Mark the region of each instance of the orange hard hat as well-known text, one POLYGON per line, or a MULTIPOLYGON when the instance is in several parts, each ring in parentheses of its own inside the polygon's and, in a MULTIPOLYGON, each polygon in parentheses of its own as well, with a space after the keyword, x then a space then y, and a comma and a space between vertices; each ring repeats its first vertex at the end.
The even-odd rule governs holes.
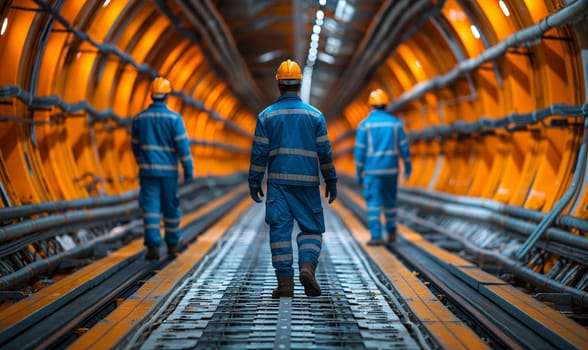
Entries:
POLYGON ((171 86, 170 82, 166 79, 162 77, 156 77, 152 82, 152 88, 151 95, 154 97, 160 98, 164 97, 164 95, 171 93, 171 86))
POLYGON ((298 64, 294 61, 289 59, 282 62, 279 67, 276 74, 276 80, 280 81, 280 84, 292 85, 295 84, 300 84, 300 80, 302 79, 302 73, 300 68, 298 64))
POLYGON ((373 106, 386 105, 390 103, 390 100, 388 96, 383 90, 378 88, 372 91, 369 96, 369 102, 368 100, 369 105, 373 106))

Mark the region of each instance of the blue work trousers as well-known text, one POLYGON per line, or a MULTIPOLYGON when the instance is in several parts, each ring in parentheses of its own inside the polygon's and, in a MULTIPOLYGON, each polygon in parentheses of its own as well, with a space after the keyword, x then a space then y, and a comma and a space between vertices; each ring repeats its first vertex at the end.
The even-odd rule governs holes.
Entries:
POLYGON ((265 221, 270 227, 270 245, 272 256, 272 263, 277 277, 293 276, 293 255, 292 240, 293 220, 296 220, 301 231, 297 236, 298 252, 298 264, 305 262, 317 265, 321 250, 322 242, 322 234, 325 230, 324 220, 319 186, 297 186, 268 183, 265 221))
POLYGON ((170 245, 174 245, 179 243, 181 237, 180 222, 180 217, 178 185, 176 177, 153 177, 141 176, 140 181, 139 206, 143 209, 144 232, 144 246, 151 247, 159 246, 162 242, 160 231, 161 212, 164 216, 165 238, 166 243, 170 245))
POLYGON ((385 223, 387 231, 396 230, 397 210, 396 205, 397 197, 398 175, 374 176, 366 175, 363 182, 363 192, 367 207, 367 215, 368 227, 370 231, 372 239, 382 239, 382 228, 381 217, 382 209, 384 212, 385 223))

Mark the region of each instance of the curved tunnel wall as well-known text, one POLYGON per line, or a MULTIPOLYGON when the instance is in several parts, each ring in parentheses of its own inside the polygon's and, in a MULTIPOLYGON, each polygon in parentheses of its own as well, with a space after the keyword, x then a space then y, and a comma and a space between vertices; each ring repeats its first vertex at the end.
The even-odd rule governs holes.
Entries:
MULTIPOLYGON (((485 132, 462 133, 412 141, 413 175, 405 185, 462 195, 481 197, 545 212, 550 210, 569 188, 584 130, 582 115, 567 118, 556 114, 541 122, 522 127, 510 125, 485 132)), ((500 59, 485 63, 469 74, 463 74, 452 83, 433 89, 392 112, 404 121, 410 135, 434 127, 474 122, 484 118, 497 119, 513 114, 531 113, 557 104, 582 105, 586 103, 585 69, 587 63, 582 61, 581 31, 570 25, 546 31, 541 38, 521 47, 509 49, 500 59)), ((404 41, 376 72, 374 78, 357 99, 346 108, 343 114, 350 128, 354 128, 368 113, 367 97, 372 88, 383 87, 396 98, 455 68, 459 63, 476 57, 515 33, 536 24, 565 6, 562 1, 465 1, 449 0, 444 3, 442 10, 408 40, 404 41)), ((586 206, 588 199, 585 192, 569 209, 571 215, 587 218, 586 206)), ((354 175, 352 154, 341 151, 337 166, 354 175)), ((338 144, 339 149, 350 149, 354 143, 351 137, 338 144)))
MULTIPOLYGON (((0 170, 2 206, 120 193, 137 187, 137 171, 129 146, 129 118, 149 103, 149 82, 156 73, 166 76, 172 81, 174 92, 169 105, 184 116, 196 162, 197 175, 221 175, 247 170, 249 149, 257 111, 250 111, 231 91, 221 73, 211 66, 201 43, 177 29, 185 24, 180 10, 171 6, 169 14, 161 8, 162 1, 65 1, 19 0, 4 2, 0 8, 0 65, 0 170)), ((430 138, 415 138, 412 145, 414 175, 404 185, 491 199, 548 212, 569 187, 583 134, 582 119, 555 115, 542 122, 524 127, 507 128, 430 138), (553 118, 559 127, 549 127, 553 118)), ((439 126, 474 122, 485 118, 498 119, 513 113, 528 113, 560 103, 579 105, 585 103, 585 65, 580 51, 586 44, 573 26, 562 26, 546 32, 541 39, 509 51, 500 58, 484 64, 449 84, 434 89, 392 111, 405 121, 408 132, 414 134, 439 126)), ((373 79, 339 117, 330 119, 329 132, 334 145, 338 172, 355 176, 352 154, 354 128, 370 112, 366 97, 372 89, 383 86, 395 99, 454 69, 458 64, 478 56, 515 33, 536 24, 565 6, 563 1, 501 1, 509 12, 508 17, 498 1, 447 0, 439 3, 438 11, 405 41, 389 44, 396 49, 372 75, 373 79)), ((587 194, 582 194, 573 206, 572 215, 586 218, 587 194)))
POLYGON ((0 76, 1 101, 0 108, 0 178, 2 186, 2 206, 120 193, 137 187, 137 171, 130 147, 130 118, 149 104, 149 83, 156 74, 170 78, 174 91, 169 106, 183 115, 192 144, 192 152, 196 161, 196 175, 220 175, 248 170, 248 152, 256 118, 230 91, 214 69, 208 63, 199 44, 176 29, 181 19, 179 9, 171 8, 172 18, 150 1, 18 1, 3 2, 0 8, 0 65, 2 69, 0 76))

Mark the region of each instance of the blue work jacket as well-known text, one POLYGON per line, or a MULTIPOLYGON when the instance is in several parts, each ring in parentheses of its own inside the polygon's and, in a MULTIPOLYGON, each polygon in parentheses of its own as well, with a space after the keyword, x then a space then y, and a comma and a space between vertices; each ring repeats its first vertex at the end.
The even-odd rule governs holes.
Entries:
POLYGON ((383 110, 375 109, 368 114, 367 118, 360 122, 357 129, 354 150, 354 157, 358 179, 361 181, 365 176, 398 175, 399 159, 399 154, 403 158, 405 165, 406 171, 409 175, 411 171, 411 161, 409 147, 409 143, 404 130, 402 122, 397 118, 383 110))
POLYGON ((132 124, 132 150, 139 167, 139 176, 160 177, 175 177, 179 175, 178 164, 181 160, 185 173, 193 174, 193 164, 188 137, 183 120, 179 114, 169 109, 164 101, 154 101, 149 107, 134 117, 132 124))
POLYGON ((331 146, 327 133, 326 122, 322 113, 311 105, 304 103, 297 94, 284 94, 278 98, 277 102, 271 105, 261 112, 258 117, 252 146, 249 176, 249 187, 260 187, 267 167, 268 173, 268 183, 273 183, 291 185, 314 186, 319 185, 319 163, 322 175, 327 183, 337 181, 331 146))

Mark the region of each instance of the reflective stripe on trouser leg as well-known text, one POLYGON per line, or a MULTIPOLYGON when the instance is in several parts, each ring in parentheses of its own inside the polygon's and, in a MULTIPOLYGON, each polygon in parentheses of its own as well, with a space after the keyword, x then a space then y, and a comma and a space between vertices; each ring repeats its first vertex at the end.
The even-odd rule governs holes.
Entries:
POLYGON ((322 234, 307 234, 302 232, 298 234, 297 239, 299 255, 299 263, 305 262, 309 262, 317 266, 321 250, 322 244, 322 234))
POLYGON ((397 223, 397 209, 395 208, 391 209, 389 208, 385 208, 384 211, 386 223, 386 228, 388 231, 393 230, 395 230, 397 226, 396 221, 397 223))
POLYGON ((382 236, 381 213, 381 207, 367 207, 367 224, 371 234, 371 239, 380 239, 382 236))
POLYGON ((140 177, 140 185, 139 204, 143 211, 144 233, 144 245, 150 247, 159 246, 162 241, 160 233, 160 198, 161 188, 159 179, 154 177, 140 177))
POLYGON ((165 238, 166 243, 169 244, 174 245, 179 243, 182 233, 180 227, 181 215, 179 207, 179 197, 177 179, 174 177, 167 177, 161 179, 162 187, 162 209, 164 216, 165 238))
POLYGON ((382 179, 382 186, 388 190, 383 192, 383 202, 384 212, 386 223, 386 228, 388 231, 396 229, 397 225, 397 209, 396 205, 397 199, 397 189, 398 185, 397 176, 396 175, 392 176, 387 176, 382 179))
POLYGON ((277 277, 293 276, 294 272, 292 267, 293 263, 292 237, 293 219, 289 207, 282 189, 277 185, 268 183, 267 191, 266 210, 265 222, 270 226, 270 247, 272 255, 272 263, 277 277))
POLYGON ((298 250, 298 263, 311 263, 316 266, 320 256, 322 240, 322 234, 325 230, 323 211, 320 190, 318 186, 301 186, 281 185, 287 199, 290 210, 301 231, 297 236, 298 250))

